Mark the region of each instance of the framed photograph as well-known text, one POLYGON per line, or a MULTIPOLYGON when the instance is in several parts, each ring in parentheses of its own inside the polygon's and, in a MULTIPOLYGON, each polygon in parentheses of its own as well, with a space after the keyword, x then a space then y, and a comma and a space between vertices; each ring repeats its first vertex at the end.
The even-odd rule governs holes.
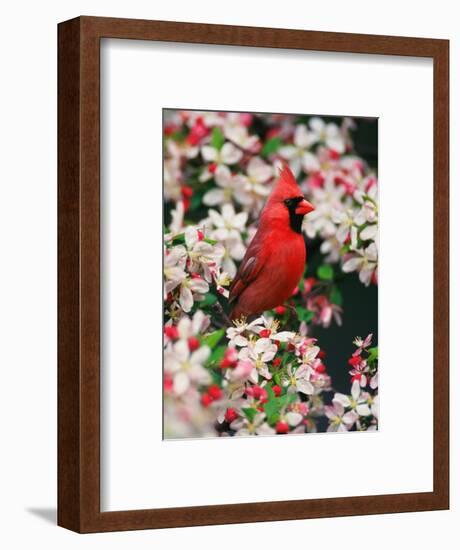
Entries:
POLYGON ((58 525, 81 533, 447 509, 449 505, 449 76, 449 42, 445 40, 89 17, 80 17, 58 25, 59 238, 58 525))

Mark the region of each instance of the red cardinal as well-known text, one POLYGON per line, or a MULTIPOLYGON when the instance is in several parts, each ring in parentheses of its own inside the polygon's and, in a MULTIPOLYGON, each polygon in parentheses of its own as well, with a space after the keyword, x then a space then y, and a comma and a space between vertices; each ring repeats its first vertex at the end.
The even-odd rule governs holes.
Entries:
POLYGON ((230 288, 229 302, 233 304, 231 319, 236 320, 243 316, 249 317, 280 305, 289 298, 302 277, 306 261, 306 247, 301 231, 303 217, 315 208, 305 199, 289 167, 285 164, 282 169, 277 183, 272 191, 262 212, 257 232, 250 244, 230 288))

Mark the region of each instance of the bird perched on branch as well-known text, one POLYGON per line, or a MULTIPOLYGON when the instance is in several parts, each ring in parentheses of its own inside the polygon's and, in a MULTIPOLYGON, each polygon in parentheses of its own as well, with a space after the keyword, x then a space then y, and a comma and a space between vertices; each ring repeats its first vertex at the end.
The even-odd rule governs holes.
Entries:
POLYGON ((278 180, 267 201, 261 214, 257 231, 248 248, 230 288, 229 302, 233 305, 231 320, 237 320, 244 316, 246 318, 283 304, 291 295, 303 275, 306 261, 306 248, 301 229, 304 216, 315 209, 304 197, 288 165, 284 164, 280 172, 278 180))

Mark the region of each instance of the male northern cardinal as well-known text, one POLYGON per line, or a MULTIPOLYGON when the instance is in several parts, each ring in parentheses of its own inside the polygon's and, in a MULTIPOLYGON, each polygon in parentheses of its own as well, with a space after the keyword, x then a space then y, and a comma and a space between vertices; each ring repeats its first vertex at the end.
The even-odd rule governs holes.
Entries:
POLYGON ((315 208, 305 199, 288 165, 284 164, 276 184, 269 197, 261 214, 258 229, 248 248, 230 288, 229 302, 233 304, 231 319, 236 320, 242 317, 249 317, 280 305, 289 298, 302 277, 306 261, 306 249, 301 227, 304 216, 315 208))

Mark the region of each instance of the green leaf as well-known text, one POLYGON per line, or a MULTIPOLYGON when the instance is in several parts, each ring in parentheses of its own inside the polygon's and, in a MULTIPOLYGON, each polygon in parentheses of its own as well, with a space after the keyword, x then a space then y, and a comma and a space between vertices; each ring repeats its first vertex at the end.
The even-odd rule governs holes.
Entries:
POLYGON ((343 301, 342 298, 342 294, 340 290, 337 286, 333 286, 331 290, 330 297, 330 301, 334 304, 340 306, 342 306, 343 301))
POLYGON ((206 362, 206 366, 209 367, 214 367, 216 366, 220 363, 224 356, 225 352, 227 348, 226 346, 217 346, 212 352, 210 356, 206 362))
POLYGON ((301 292, 303 292, 305 287, 305 280, 303 276, 298 285, 298 286, 301 292))
POLYGON ((224 136, 222 132, 219 127, 214 127, 212 131, 211 140, 211 144, 215 149, 220 150, 224 144, 225 140, 224 136))
POLYGON ((211 306, 217 301, 217 297, 212 293, 208 292, 202 301, 200 301, 200 308, 210 307, 211 306))
POLYGON ((244 408, 242 409, 249 422, 251 422, 252 423, 258 411, 254 408, 244 408))
POLYGON ((317 275, 319 279, 324 280, 329 280, 327 281, 333 280, 334 275, 334 271, 331 265, 327 264, 322 264, 324 265, 319 266, 317 270, 317 275))
POLYGON ((281 362, 282 367, 288 366, 287 365, 288 363, 292 358, 293 357, 291 353, 285 353, 282 358, 282 364, 281 362))
POLYGON ((264 411, 266 415, 267 421, 270 425, 274 424, 278 421, 280 412, 279 406, 274 402, 269 402, 264 405, 264 411))
POLYGON ((276 152, 279 148, 283 140, 279 137, 274 137, 266 141, 261 151, 261 155, 265 157, 267 157, 271 154, 276 152))
POLYGON ((268 399, 264 406, 264 411, 266 415, 267 421, 271 426, 276 422, 279 417, 280 409, 280 401, 275 395, 272 388, 270 386, 266 386, 267 395, 268 399))
POLYGON ((215 348, 225 333, 225 329, 220 329, 218 330, 213 332, 207 335, 202 338, 202 344, 207 346, 212 350, 215 348))
POLYGON ((297 315, 299 320, 308 323, 312 320, 314 316, 314 312, 311 311, 301 306, 297 306, 296 309, 297 315))
POLYGON ((172 241, 173 245, 184 244, 185 242, 185 234, 183 233, 176 235, 172 241))
POLYGON ((183 130, 179 130, 174 132, 171 134, 171 138, 176 141, 184 141, 187 136, 188 132, 184 129, 183 130))
POLYGON ((274 426, 278 421, 280 416, 279 411, 276 411, 271 414, 266 414, 267 421, 270 426, 274 426))
POLYGON ((267 392, 268 399, 271 400, 276 399, 276 397, 272 388, 272 387, 267 385, 265 388, 267 392))
POLYGON ((217 385, 222 386, 222 381, 223 379, 222 374, 220 371, 220 369, 210 369, 210 373, 212 378, 212 383, 217 385))
POLYGON ((192 196, 190 203, 190 210, 195 210, 201 207, 203 203, 202 199, 205 193, 205 190, 198 190, 197 192, 196 190, 192 196))
POLYGON ((378 359, 378 347, 368 348, 368 362, 371 363, 378 359))

